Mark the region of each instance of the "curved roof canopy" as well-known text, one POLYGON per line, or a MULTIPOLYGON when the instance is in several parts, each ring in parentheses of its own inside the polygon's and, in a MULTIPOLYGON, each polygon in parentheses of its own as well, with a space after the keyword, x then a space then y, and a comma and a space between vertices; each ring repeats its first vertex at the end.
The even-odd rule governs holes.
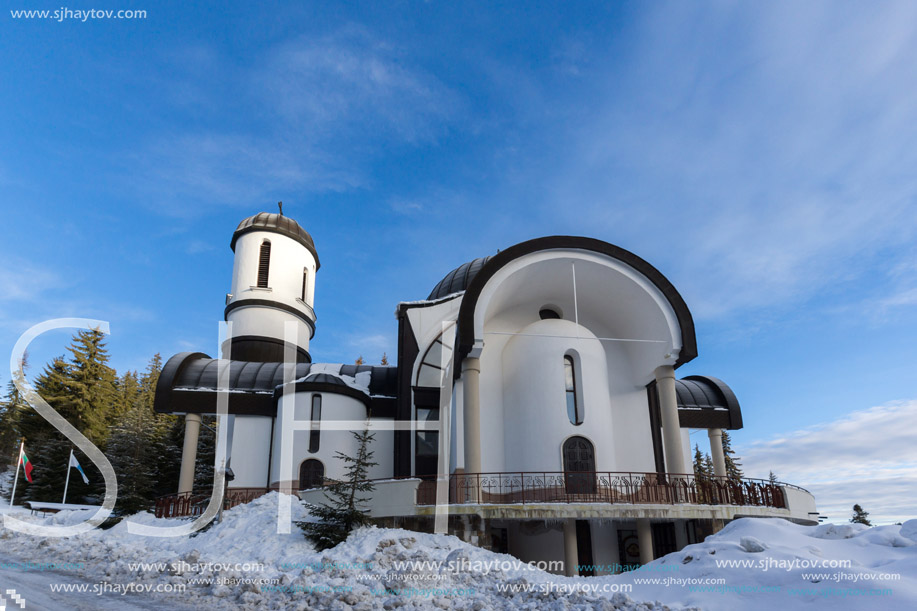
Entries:
POLYGON ((277 233, 292 238, 308 249, 315 259, 316 263, 316 271, 320 266, 318 255, 311 235, 307 232, 292 218, 276 213, 261 212, 241 221, 233 234, 230 245, 233 252, 237 240, 240 236, 253 231, 265 231, 277 233))
MULTIPOLYGON (((570 249, 597 253, 618 260, 641 274, 658 289, 669 303, 676 317, 681 333, 682 345, 675 367, 679 366, 697 357, 697 346, 693 318, 684 300, 668 279, 652 265, 638 256, 624 249, 597 239, 572 236, 551 236, 531 240, 517 244, 492 256, 473 260, 455 269, 440 282, 430 295, 430 300, 464 290, 465 294, 460 309, 458 320, 458 347, 456 359, 464 358, 472 349, 475 342, 474 320, 477 303, 486 284, 500 269, 514 261, 530 254, 545 250, 570 249)), ((461 368, 456 367, 456 376, 461 368)))
POLYGON ((708 376, 695 375, 686 377, 675 382, 680 425, 687 428, 704 428, 741 429, 743 425, 741 411, 736 395, 722 380, 708 376))
MULTIPOLYGON (((185 352, 171 357, 163 368, 157 384, 154 402, 155 411, 163 413, 215 413, 216 399, 218 390, 219 361, 203 353, 185 352)), ((311 390, 349 395, 371 404, 374 416, 384 416, 394 408, 394 398, 397 393, 397 367, 362 365, 340 365, 339 376, 322 371, 310 372, 317 364, 298 362, 292 379, 297 380, 295 391, 311 390), (354 377, 362 372, 370 372, 369 395, 346 384, 340 376, 354 377)), ((284 363, 264 362, 229 361, 228 384, 230 414, 274 415, 284 377, 284 363)))

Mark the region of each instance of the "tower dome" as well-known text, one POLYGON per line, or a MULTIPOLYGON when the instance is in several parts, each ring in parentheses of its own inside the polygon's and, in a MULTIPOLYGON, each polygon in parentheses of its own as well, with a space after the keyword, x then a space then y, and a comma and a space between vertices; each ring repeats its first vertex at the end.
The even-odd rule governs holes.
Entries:
POLYGON ((308 249, 315 259, 316 270, 320 268, 319 258, 311 235, 302 228, 296 220, 281 214, 275 213, 260 212, 241 221, 234 232, 230 245, 231 249, 235 251, 236 243, 240 236, 253 231, 265 231, 277 233, 294 239, 308 249))

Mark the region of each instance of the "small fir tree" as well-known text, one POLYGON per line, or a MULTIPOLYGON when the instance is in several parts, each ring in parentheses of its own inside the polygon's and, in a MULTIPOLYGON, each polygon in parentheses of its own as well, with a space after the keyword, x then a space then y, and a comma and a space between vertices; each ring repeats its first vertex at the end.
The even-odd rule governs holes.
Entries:
POLYGON ((778 483, 778 478, 776 474, 771 470, 770 472, 769 470, 769 475, 768 479, 769 483, 773 485, 778 483))
POLYGON ((858 503, 853 506, 853 515, 850 520, 851 523, 856 523, 863 524, 867 526, 873 526, 868 518, 869 513, 862 508, 858 503))
POLYGON ((353 529, 370 523, 368 512, 364 507, 369 498, 366 494, 374 491, 374 485, 366 479, 370 468, 378 464, 372 460, 373 452, 368 448, 374 439, 374 434, 370 434, 368 426, 361 432, 352 432, 358 443, 358 449, 355 456, 349 456, 337 451, 336 456, 346 464, 345 480, 332 482, 325 490, 326 503, 309 506, 310 512, 318 522, 297 522, 319 551, 332 548, 345 541, 353 529))
POLYGON ((387 356, 388 355, 384 352, 381 359, 380 364, 383 366, 389 366, 389 362, 387 356))
POLYGON ((727 431, 723 429, 722 436, 723 453, 725 458, 726 474, 730 479, 742 479, 744 475, 741 469, 741 463, 739 457, 735 456, 735 452, 731 447, 731 440, 727 431))
POLYGON ((363 358, 361 354, 356 360, 355 363, 355 365, 362 365, 365 363, 363 358))

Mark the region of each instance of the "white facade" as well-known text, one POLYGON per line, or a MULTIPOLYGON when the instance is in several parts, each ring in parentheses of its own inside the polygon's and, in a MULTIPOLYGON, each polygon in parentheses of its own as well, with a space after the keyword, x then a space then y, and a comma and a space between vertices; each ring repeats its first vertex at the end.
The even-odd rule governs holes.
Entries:
MULTIPOLYGON (((771 515, 812 522, 815 502, 805 490, 725 480, 694 478, 689 429, 709 429, 711 440, 719 440, 721 429, 742 428, 741 414, 733 391, 716 378, 693 376, 677 381, 674 369, 697 356, 693 320, 681 296, 660 272, 634 254, 594 239, 558 236, 521 243, 491 257, 469 262, 446 275, 427 300, 399 304, 399 350, 397 367, 313 364, 307 348, 315 329, 315 279, 319 264, 311 236, 287 217, 262 213, 242 222, 233 237, 235 260, 225 314, 233 329, 222 356, 232 360, 230 411, 236 414, 231 456, 236 488, 303 489, 302 496, 314 500, 323 481, 346 478, 346 464, 337 454, 355 455, 359 445, 352 432, 374 426, 373 465, 367 477, 380 481, 371 512, 374 517, 425 519, 434 516, 435 475, 449 486, 450 530, 481 544, 503 547, 525 560, 565 559, 569 575, 579 552, 598 565, 618 562, 626 542, 639 541, 641 563, 672 546, 681 547, 736 515, 771 515), (297 329, 297 363, 284 364, 284 325, 292 321, 297 329)), ((167 362, 157 393, 158 411, 209 413, 193 401, 214 389, 213 364, 199 353, 182 353, 167 362)), ((721 452, 713 452, 717 474, 726 473, 721 452)))

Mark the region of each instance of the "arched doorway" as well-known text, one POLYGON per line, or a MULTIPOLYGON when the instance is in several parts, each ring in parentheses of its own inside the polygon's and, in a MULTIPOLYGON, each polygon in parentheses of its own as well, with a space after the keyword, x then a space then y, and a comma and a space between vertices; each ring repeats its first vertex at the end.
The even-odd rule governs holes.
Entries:
POLYGON ((579 436, 574 436, 565 441, 563 447, 563 463, 565 475, 565 485, 567 494, 596 494, 595 463, 594 446, 587 438, 579 436))
POLYGON ((299 488, 302 490, 320 487, 324 484, 324 465, 319 461, 315 459, 307 459, 301 463, 299 475, 299 488))

